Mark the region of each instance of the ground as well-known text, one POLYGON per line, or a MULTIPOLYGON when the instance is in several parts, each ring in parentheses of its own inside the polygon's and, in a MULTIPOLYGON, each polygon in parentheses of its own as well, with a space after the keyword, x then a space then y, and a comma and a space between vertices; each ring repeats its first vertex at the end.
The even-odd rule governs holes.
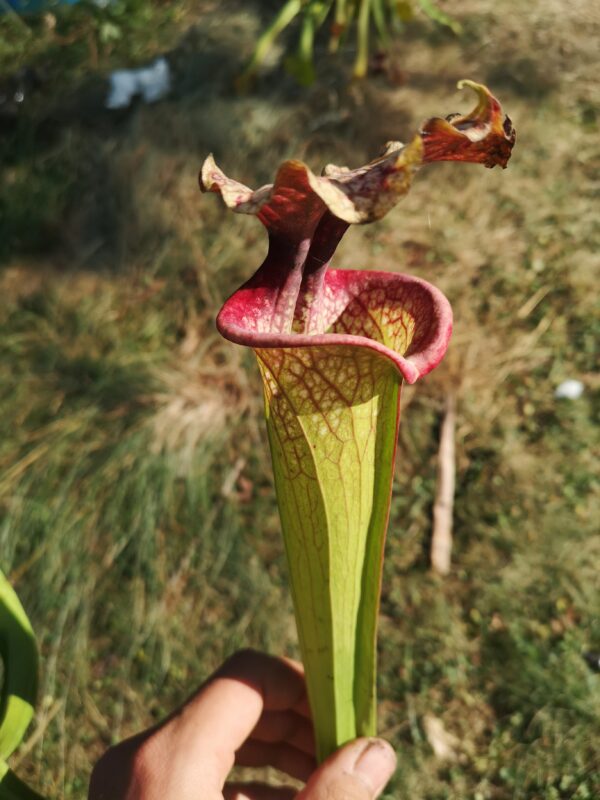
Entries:
POLYGON ((316 84, 300 89, 280 66, 285 39, 249 92, 237 94, 234 82, 277 3, 120 0, 103 10, 87 4, 25 20, 9 15, 0 20, 0 73, 9 77, 28 64, 23 105, 2 107, 0 142, 0 563, 17 589, 34 623, 42 654, 39 710, 26 742, 11 765, 49 797, 82 797, 92 763, 108 744, 164 715, 233 650, 245 645, 295 655, 296 641, 261 408, 259 379, 252 354, 218 338, 213 321, 222 302, 259 263, 266 244, 257 221, 225 213, 214 197, 199 196, 196 173, 210 150, 228 173, 253 187, 268 182, 283 157, 302 157, 316 170, 326 163, 361 165, 389 139, 408 139, 426 116, 468 109, 472 99, 454 88, 461 77, 486 82, 501 99, 519 133, 508 170, 449 164, 424 169, 409 196, 381 223, 349 232, 336 257, 337 266, 400 270, 423 276, 442 288, 454 306, 456 326, 445 364, 405 394, 385 568, 380 635, 380 731, 396 746, 400 765, 389 795, 426 800, 591 800, 600 796, 600 682, 581 654, 600 651, 597 425, 598 398, 597 225, 592 206, 598 165, 597 8, 594 2, 455 0, 440 5, 464 25, 460 38, 423 20, 399 35, 384 69, 361 84, 349 81, 350 45, 336 61, 319 43, 316 84), (444 580, 431 574, 428 561, 440 420, 448 392, 457 396, 457 489, 452 573, 444 580), (173 67, 173 93, 158 104, 109 113, 103 106, 109 70, 143 64, 164 53, 173 67), (448 735, 453 756, 443 761, 431 749, 431 720, 448 735), (578 400, 556 400, 554 390, 564 379, 580 379, 585 390, 578 400))

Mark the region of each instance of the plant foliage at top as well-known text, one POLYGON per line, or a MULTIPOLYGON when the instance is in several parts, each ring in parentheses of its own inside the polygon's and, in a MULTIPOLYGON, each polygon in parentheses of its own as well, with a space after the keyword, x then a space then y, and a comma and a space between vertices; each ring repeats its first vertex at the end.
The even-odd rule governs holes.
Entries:
POLYGON ((286 69, 303 85, 309 85, 315 80, 314 57, 314 42, 316 33, 328 21, 330 30, 329 51, 335 54, 354 28, 356 53, 353 71, 354 77, 361 78, 367 74, 371 35, 373 30, 380 48, 387 49, 392 35, 413 19, 418 10, 434 22, 448 28, 456 34, 461 33, 461 26, 456 20, 441 10, 433 0, 287 0, 259 39, 251 59, 241 79, 242 86, 246 85, 260 68, 277 38, 296 18, 300 16, 300 30, 295 54, 288 57, 285 62, 286 69))

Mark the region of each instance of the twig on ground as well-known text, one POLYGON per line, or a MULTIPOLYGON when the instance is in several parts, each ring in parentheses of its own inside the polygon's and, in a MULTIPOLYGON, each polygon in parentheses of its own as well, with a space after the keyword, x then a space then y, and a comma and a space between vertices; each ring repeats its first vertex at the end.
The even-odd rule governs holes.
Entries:
POLYGON ((438 477, 436 498, 433 513, 433 528, 430 557, 432 569, 440 575, 446 575, 450 572, 452 544, 453 512, 456 473, 455 452, 456 403, 454 394, 450 392, 447 396, 445 411, 440 433, 440 441, 438 455, 438 477))

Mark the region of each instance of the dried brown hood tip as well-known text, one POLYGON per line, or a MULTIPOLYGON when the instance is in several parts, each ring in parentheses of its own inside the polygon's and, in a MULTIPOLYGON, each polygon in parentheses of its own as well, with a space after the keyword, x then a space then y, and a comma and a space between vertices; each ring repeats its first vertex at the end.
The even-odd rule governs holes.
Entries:
POLYGON ((201 190, 219 193, 227 207, 239 213, 257 215, 270 232, 294 241, 312 237, 321 218, 328 212, 337 219, 347 224, 362 224, 383 218, 409 189, 413 176, 423 163, 438 161, 461 161, 506 167, 515 141, 515 132, 509 118, 504 115, 500 103, 485 86, 464 79, 457 86, 471 88, 478 96, 477 106, 467 115, 457 114, 429 119, 407 145, 397 142, 388 142, 380 156, 366 165, 354 169, 328 164, 320 176, 313 173, 308 166, 299 161, 289 160, 280 165, 273 184, 265 185, 255 191, 225 175, 210 155, 206 160, 200 175, 201 190))
POLYGON ((466 80, 458 82, 458 89, 466 87, 473 89, 478 96, 478 102, 475 108, 467 115, 456 114, 450 115, 446 118, 436 117, 427 121, 420 132, 424 145, 424 162, 445 161, 462 161, 474 163, 480 163, 489 168, 499 165, 506 169, 516 138, 516 134, 510 118, 504 114, 500 103, 485 86, 466 80))
POLYGON ((423 145, 421 137, 418 133, 406 147, 399 142, 388 142, 382 155, 364 166, 354 169, 329 164, 325 167, 321 176, 316 175, 302 162, 292 160, 284 162, 279 168, 274 182, 255 191, 225 175, 211 155, 205 160, 199 178, 201 191, 219 193, 227 207, 239 213, 257 215, 270 232, 278 231, 293 239, 306 234, 327 209, 336 218, 350 224, 363 224, 382 218, 408 191, 414 174, 423 162, 423 145))

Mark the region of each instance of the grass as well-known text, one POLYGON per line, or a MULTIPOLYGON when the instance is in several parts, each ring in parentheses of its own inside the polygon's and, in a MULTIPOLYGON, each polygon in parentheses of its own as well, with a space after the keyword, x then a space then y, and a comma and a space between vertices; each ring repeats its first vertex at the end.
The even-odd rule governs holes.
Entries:
POLYGON ((42 688, 36 725, 11 766, 50 796, 81 797, 93 762, 106 745, 165 714, 234 649, 246 645, 295 654, 295 636, 260 405, 260 386, 251 354, 219 340, 212 322, 222 301, 259 262, 265 243, 255 221, 225 214, 214 200, 199 197, 195 174, 209 149, 228 172, 253 186, 269 181, 280 158, 300 155, 316 168, 326 162, 362 164, 388 139, 407 138, 425 116, 467 107, 469 100, 452 93, 460 76, 489 81, 512 116, 519 134, 514 156, 506 173, 446 164, 422 172, 410 196, 383 223, 349 232, 337 256, 338 265, 401 269, 426 277, 443 288, 455 308, 456 327, 450 354, 438 371, 406 391, 386 561, 380 641, 380 728, 395 744, 401 764, 390 794, 443 800, 592 800, 600 795, 600 686, 580 654, 600 650, 597 473, 594 455, 600 382, 595 371, 598 331, 592 254, 597 238, 592 203, 598 98, 593 69, 596 18, 593 4, 506 4, 500 13, 490 1, 443 4, 465 29, 459 40, 423 29, 398 42, 387 72, 362 84, 345 84, 346 67, 323 56, 317 85, 301 91, 275 66, 260 79, 252 95, 238 96, 230 89, 264 23, 253 4, 126 2, 103 12, 86 4, 35 20, 0 19, 0 69, 6 74, 29 62, 44 72, 46 83, 3 128, 0 188, 0 559, 32 617, 42 651, 42 688), (427 561, 440 417, 450 387, 458 401, 458 464, 453 571, 444 581, 429 574, 427 561), (140 64, 166 51, 173 66, 176 89, 168 101, 111 116, 102 109, 103 77, 112 67, 140 64), (439 719, 454 745, 452 760, 437 759, 427 738, 427 718, 439 719), (557 401, 552 391, 566 377, 583 380, 585 392, 579 401, 557 401))

